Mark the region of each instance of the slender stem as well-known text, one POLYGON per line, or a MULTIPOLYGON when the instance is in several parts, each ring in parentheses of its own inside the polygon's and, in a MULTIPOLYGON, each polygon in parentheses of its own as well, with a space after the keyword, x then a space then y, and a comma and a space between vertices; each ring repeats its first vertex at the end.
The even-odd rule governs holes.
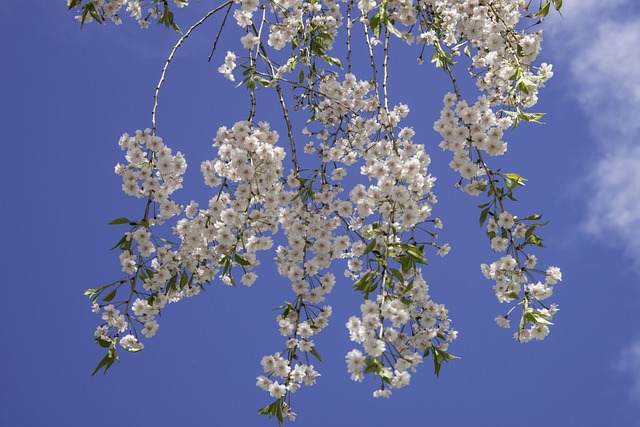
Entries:
MULTIPOLYGON (((290 142, 292 160, 296 172, 300 171, 295 144, 293 136, 292 125, 289 117, 288 110, 281 87, 277 79, 274 78, 276 91, 277 91, 279 100, 282 110, 284 119, 286 124, 288 137, 290 142)), ((277 74, 265 48, 263 43, 260 41, 259 48, 262 55, 270 67, 271 75, 275 76, 277 74)), ((254 31, 258 31, 257 30, 254 24, 254 31)))
POLYGON ((372 81, 377 99, 380 100, 379 89, 378 91, 377 73, 375 64, 375 60, 372 46, 370 41, 369 32, 369 26, 367 22, 364 22, 363 25, 365 37, 365 41, 368 47, 369 54, 371 62, 372 70, 372 81))
POLYGON ((177 51, 184 41, 188 38, 192 31, 206 21, 207 19, 220 10, 232 4, 232 0, 230 0, 209 12, 191 27, 189 29, 179 40, 173 48, 169 56, 166 61, 161 73, 161 76, 154 93, 154 100, 152 112, 151 111, 152 134, 155 135, 156 127, 156 114, 158 106, 158 101, 159 93, 165 79, 167 70, 177 51))
POLYGON ((384 108, 389 115, 388 102, 387 86, 388 78, 388 69, 389 47, 389 32, 385 31, 384 51, 383 60, 383 81, 382 85, 383 89, 384 108))
POLYGON ((219 28, 216 36, 214 42, 212 49, 207 61, 210 62, 213 55, 217 47, 218 42, 227 19, 232 5, 232 2, 228 2, 228 7, 222 22, 219 28))
POLYGON ((351 16, 351 9, 354 3, 353 0, 350 0, 347 6, 347 39, 346 43, 347 47, 347 73, 351 73, 351 29, 352 25, 351 16))

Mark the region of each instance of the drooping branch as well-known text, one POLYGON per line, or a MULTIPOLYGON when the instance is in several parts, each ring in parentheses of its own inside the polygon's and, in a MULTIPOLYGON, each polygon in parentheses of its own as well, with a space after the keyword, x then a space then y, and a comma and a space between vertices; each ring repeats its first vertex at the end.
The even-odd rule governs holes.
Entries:
POLYGON ((194 30, 205 22, 209 18, 216 13, 221 10, 232 5, 232 0, 230 0, 210 11, 198 21, 188 29, 188 30, 178 41, 174 46, 163 67, 160 78, 155 90, 153 100, 153 106, 151 114, 151 127, 152 135, 155 135, 156 131, 156 115, 160 90, 165 80, 167 70, 177 51, 184 41, 189 37, 193 30, 194 30))

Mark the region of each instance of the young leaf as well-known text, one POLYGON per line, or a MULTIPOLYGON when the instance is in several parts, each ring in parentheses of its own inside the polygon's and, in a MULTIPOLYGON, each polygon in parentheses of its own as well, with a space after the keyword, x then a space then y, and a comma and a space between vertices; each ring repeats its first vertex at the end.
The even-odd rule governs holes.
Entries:
POLYGON ((236 253, 235 255, 234 253, 234 259, 239 265, 243 266, 247 266, 251 265, 249 261, 247 259, 240 255, 236 253))
POLYGON ((86 296, 90 297, 94 295, 104 288, 102 287, 97 287, 99 288, 94 288, 88 289, 84 292, 84 296, 86 296))
POLYGON ((375 37, 378 38, 380 37, 381 29, 382 25, 381 16, 380 16, 383 9, 381 8, 370 18, 369 23, 369 25, 372 30, 375 37))
POLYGON ((183 271, 180 280, 179 285, 180 289, 183 289, 187 283, 188 281, 188 276, 186 272, 187 271, 183 271))
POLYGON ((524 186, 523 180, 524 181, 528 180, 527 179, 515 173, 506 173, 505 172, 504 177, 517 183, 517 185, 524 186))
POLYGON ((175 289, 176 287, 177 275, 173 275, 168 282, 166 286, 165 293, 166 295, 170 295, 175 289))
POLYGON ((124 236, 117 242, 115 246, 110 249, 113 250, 119 247, 123 247, 121 246, 127 241, 127 237, 126 235, 122 235, 124 236))
POLYGON ((115 297, 117 292, 117 288, 115 288, 104 297, 101 299, 105 302, 109 302, 115 297))
POLYGON ((319 353, 316 349, 315 347, 312 347, 309 352, 314 356, 320 361, 322 361, 322 359, 319 353))
POLYGON ((551 3, 551 1, 550 0, 546 0, 545 4, 540 8, 540 10, 533 16, 538 16, 543 17, 548 15, 551 3))
MULTIPOLYGON (((92 376, 96 374, 102 367, 106 365, 109 359, 109 354, 107 354, 107 355, 103 357, 94 370, 91 375, 92 376)), ((105 373, 106 371, 108 369, 105 369, 105 373)))
POLYGON ((367 254, 373 250, 377 243, 375 239, 372 239, 371 242, 368 243, 363 253, 364 254, 366 255, 367 254))
POLYGON ((400 271, 396 269, 391 268, 390 270, 393 276, 397 278, 400 283, 404 283, 404 278, 400 271))
POLYGON ((123 217, 119 218, 118 218, 108 223, 109 225, 120 224, 126 224, 128 223, 132 225, 135 225, 135 222, 123 217))
POLYGON ((480 226, 484 226, 483 225, 485 222, 490 209, 489 207, 486 208, 481 211, 479 222, 480 220, 480 226))
POLYGON ((108 348, 112 346, 112 342, 111 340, 107 340, 103 338, 98 337, 96 340, 97 344, 104 348, 108 348))
POLYGON ((538 214, 532 214, 524 218, 522 219, 524 220, 538 220, 542 218, 542 215, 538 214))

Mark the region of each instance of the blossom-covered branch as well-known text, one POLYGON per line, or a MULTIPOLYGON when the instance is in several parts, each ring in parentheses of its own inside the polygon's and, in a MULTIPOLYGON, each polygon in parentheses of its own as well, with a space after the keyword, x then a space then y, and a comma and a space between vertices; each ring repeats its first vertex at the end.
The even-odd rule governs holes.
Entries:
MULTIPOLYGON (((334 286, 347 282, 363 297, 359 308, 346 322, 350 339, 358 346, 346 354, 347 369, 353 380, 362 381, 367 374, 377 380, 374 397, 390 397, 392 390, 409 385, 411 374, 427 357, 432 359, 437 376, 443 363, 456 358, 448 348, 458 335, 445 307, 430 298, 426 260, 432 253, 444 257, 452 247, 437 240, 444 221, 431 215, 437 200, 424 141, 406 122, 411 108, 403 103, 390 101, 390 53, 398 43, 416 45, 419 63, 429 54, 431 63, 445 71, 452 84, 434 128, 442 137, 441 148, 453 152, 452 168, 460 174, 459 187, 472 196, 485 195, 479 216, 492 250, 501 254, 498 260, 481 266, 483 275, 493 281, 497 299, 512 306, 495 321, 507 329, 516 307, 520 317, 515 337, 521 342, 544 339, 558 307, 545 301, 562 277, 559 267, 538 268, 534 250, 543 246, 538 230, 545 225, 540 214, 516 215, 514 192, 527 181, 517 173, 493 169, 488 159, 506 153, 505 132, 523 122, 537 122, 544 114, 529 111, 537 102, 539 91, 553 74, 551 64, 534 65, 540 52, 541 31, 534 31, 552 7, 559 11, 562 1, 541 0, 535 9, 524 0, 366 0, 343 2, 332 0, 240 0, 218 4, 184 33, 169 55, 154 94, 151 128, 119 139, 128 163, 115 166, 127 195, 143 199, 141 220, 118 218, 111 223, 130 227, 116 245, 125 278, 86 292, 102 320, 95 333, 96 342, 109 350, 93 372, 109 369, 118 358, 117 344, 132 353, 145 348, 140 335, 150 338, 158 331, 158 317, 167 304, 196 295, 208 283, 252 286, 258 279, 259 251, 274 249, 278 273, 291 284, 275 319, 285 342, 262 358, 257 385, 275 399, 258 411, 281 422, 294 419, 292 396, 303 385, 312 386, 320 374, 316 367, 322 358, 312 338, 328 326, 332 310, 327 301, 334 286), (200 164, 204 180, 212 190, 206 203, 191 202, 185 207, 172 200, 172 193, 181 188, 186 162, 181 152, 174 153, 156 133, 158 98, 170 63, 187 37, 208 18, 225 9, 225 15, 214 42, 214 52, 229 15, 244 33, 219 61, 218 73, 249 90, 248 115, 229 126, 221 126, 214 139, 215 157, 200 164), (281 124, 262 122, 257 107, 263 90, 275 90, 282 117, 281 124), (459 61, 465 61, 478 92, 469 97, 458 86, 459 61), (354 67, 352 54, 357 48, 368 53, 369 67, 354 67), (279 126, 286 130, 287 148, 280 146, 279 126), (346 42, 346 52, 333 48, 339 40, 346 42), (304 128, 297 127, 295 115, 308 121, 304 128)), ((172 10, 189 5, 187 0, 67 0, 82 25, 95 21, 120 23, 123 9, 145 29, 152 20, 181 32, 172 10)))

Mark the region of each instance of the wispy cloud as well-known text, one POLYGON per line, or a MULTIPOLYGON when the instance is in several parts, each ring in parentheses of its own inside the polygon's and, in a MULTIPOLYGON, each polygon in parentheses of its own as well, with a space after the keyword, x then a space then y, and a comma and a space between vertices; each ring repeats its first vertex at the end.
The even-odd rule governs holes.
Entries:
MULTIPOLYGON (((584 223, 588 233, 620 244, 632 260, 640 260, 640 79, 638 75, 640 68, 640 57, 637 53, 637 48, 640 44, 640 15, 634 9, 633 0, 612 0, 605 4, 598 0, 583 0, 579 2, 566 2, 567 7, 563 8, 564 19, 551 19, 551 31, 546 40, 552 39, 549 48, 555 53, 556 61, 564 64, 570 71, 570 89, 586 116, 593 137, 599 144, 597 155, 589 169, 591 176, 587 204, 587 217, 584 223)), ((636 261, 636 267, 640 270, 640 261, 636 261)))
POLYGON ((633 382, 632 389, 632 393, 634 397, 640 400, 640 341, 636 341, 629 347, 622 351, 618 360, 615 365, 615 368, 621 372, 630 376, 633 382))

